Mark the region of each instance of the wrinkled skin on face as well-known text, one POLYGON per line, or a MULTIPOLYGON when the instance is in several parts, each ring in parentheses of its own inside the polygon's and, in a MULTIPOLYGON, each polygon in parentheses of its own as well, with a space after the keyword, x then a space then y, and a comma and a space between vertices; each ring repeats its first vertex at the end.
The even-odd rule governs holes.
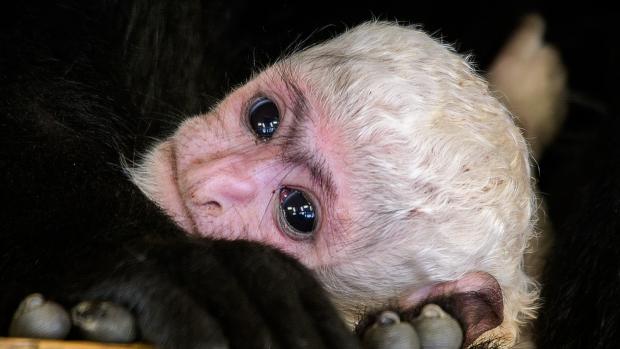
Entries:
POLYGON ((350 189, 346 179, 345 161, 336 130, 330 130, 325 116, 310 108, 310 113, 301 123, 296 117, 293 109, 298 101, 271 69, 233 93, 212 112, 187 120, 172 137, 158 145, 149 159, 158 187, 153 197, 178 224, 191 233, 215 238, 260 241, 280 249, 296 257, 311 268, 330 265, 336 262, 329 253, 337 238, 329 233, 342 230, 336 226, 357 218, 350 217, 352 203, 347 193, 350 189), (309 234, 297 234, 281 220, 280 206, 284 189, 302 191, 318 217, 314 231, 309 234), (273 139, 258 139, 246 117, 252 104, 267 97, 277 105, 280 122, 273 139))
POLYGON ((333 40, 293 55, 269 68, 232 93, 209 113, 186 120, 172 136, 156 145, 140 165, 132 170, 133 181, 188 233, 218 239, 243 239, 261 242, 287 252, 315 271, 347 318, 354 323, 363 311, 395 304, 415 316, 424 304, 437 303, 449 311, 464 327, 464 347, 484 343, 510 347, 516 340, 519 325, 532 315, 536 291, 522 269, 523 253, 532 231, 534 199, 529 176, 528 148, 506 109, 489 93, 487 86, 461 57, 417 30, 381 23, 369 23, 333 40))

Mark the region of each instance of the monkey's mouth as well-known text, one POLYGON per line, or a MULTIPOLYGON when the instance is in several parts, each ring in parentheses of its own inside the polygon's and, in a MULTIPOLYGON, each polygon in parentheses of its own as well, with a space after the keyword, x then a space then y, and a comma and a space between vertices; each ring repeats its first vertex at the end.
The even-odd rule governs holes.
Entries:
MULTIPOLYGON (((462 348, 466 348, 476 341, 482 334, 501 325, 503 318, 503 299, 500 286, 496 279, 486 272, 473 272, 467 274, 459 280, 444 282, 427 287, 424 291, 424 296, 413 303, 405 300, 391 310, 399 313, 402 320, 410 321, 419 316, 422 308, 429 303, 438 305, 458 321, 463 331, 463 339, 462 348)), ((363 335, 366 331, 376 320, 379 314, 386 309, 381 309, 366 316, 356 327, 356 333, 363 335)), ((492 346, 492 338, 488 345, 492 346)))

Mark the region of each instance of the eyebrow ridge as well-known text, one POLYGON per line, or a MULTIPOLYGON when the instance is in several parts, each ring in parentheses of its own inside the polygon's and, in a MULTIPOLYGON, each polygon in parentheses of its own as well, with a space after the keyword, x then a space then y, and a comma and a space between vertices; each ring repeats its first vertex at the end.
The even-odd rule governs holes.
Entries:
POLYGON ((309 115, 309 103, 302 90, 294 81, 288 72, 283 69, 279 71, 280 77, 292 102, 292 111, 294 119, 293 124, 288 135, 284 137, 285 141, 282 148, 284 161, 291 164, 302 165, 308 169, 314 184, 320 187, 331 202, 336 196, 336 187, 333 181, 332 173, 327 164, 326 160, 317 152, 311 152, 303 145, 298 142, 303 137, 298 137, 302 133, 302 129, 301 125, 311 121, 309 115))
POLYGON ((305 164, 309 170, 312 178, 315 183, 322 188, 327 197, 332 203, 336 195, 335 186, 332 177, 332 173, 326 163, 324 158, 317 158, 316 156, 312 156, 305 164))

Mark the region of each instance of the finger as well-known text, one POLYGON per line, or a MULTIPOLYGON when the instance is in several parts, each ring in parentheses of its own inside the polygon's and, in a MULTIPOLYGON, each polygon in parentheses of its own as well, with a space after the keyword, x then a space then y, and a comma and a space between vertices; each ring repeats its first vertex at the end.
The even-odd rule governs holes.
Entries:
MULTIPOLYGON (((288 314, 284 314, 280 319, 297 319, 301 321, 295 321, 296 328, 289 336, 282 339, 284 343, 296 344, 289 339, 308 337, 307 341, 316 339, 317 343, 308 347, 343 348, 359 348, 359 344, 351 329, 347 328, 323 288, 307 269, 287 256, 275 254, 275 258, 286 272, 286 278, 282 280, 288 289, 279 289, 281 295, 294 294, 297 298, 288 298, 290 303, 287 309, 288 314)), ((283 326, 290 326, 290 321, 284 321, 283 326)), ((269 266, 278 265, 275 263, 268 263, 269 266)), ((279 269, 272 272, 278 272, 282 275, 279 269)))
MULTIPOLYGON (((314 286, 308 287, 301 290, 300 295, 303 301, 306 311, 310 314, 319 333, 324 343, 327 348, 341 348, 348 349, 359 348, 360 344, 349 328, 345 324, 342 320, 339 314, 331 304, 327 297, 321 293, 317 293, 314 286)), ((320 287, 317 283, 316 287, 320 287)))
POLYGON ((230 348, 279 348, 274 339, 268 322, 257 307, 253 299, 249 298, 248 293, 240 283, 240 279, 232 261, 217 257, 216 249, 205 250, 194 246, 192 248, 186 247, 184 252, 186 260, 193 265, 190 273, 183 273, 179 277, 183 285, 206 310, 212 316, 218 320, 224 334, 230 343, 230 348))
POLYGON ((313 275, 308 274, 306 268, 296 262, 288 267, 295 270, 291 275, 298 275, 294 278, 300 299, 302 303, 305 311, 313 321, 314 326, 319 334, 326 348, 343 348, 347 349, 360 348, 360 343, 357 337, 353 334, 353 330, 346 325, 338 311, 329 298, 326 291, 313 275))
POLYGON ((567 73, 559 52, 552 44, 546 44, 538 53, 537 62, 545 67, 547 71, 547 75, 554 89, 565 89, 567 73))
POLYGON ((163 349, 188 348, 227 348, 227 341, 217 321, 200 307, 193 299, 160 271, 152 272, 147 264, 131 267, 121 273, 119 278, 113 278, 80 295, 81 299, 100 300, 107 300, 124 306, 135 314, 137 323, 143 338, 163 349))
POLYGON ((537 14, 530 14, 525 17, 518 28, 513 34, 505 47, 501 51, 500 56, 507 55, 513 56, 518 59, 526 59, 535 54, 543 44, 543 38, 545 27, 545 23, 541 16, 537 14))
POLYGON ((219 253, 225 253, 225 258, 236 262, 227 264, 232 273, 238 275, 238 281, 247 296, 256 307, 267 324, 274 341, 282 348, 324 348, 320 334, 315 327, 315 323, 299 298, 297 279, 300 271, 290 268, 290 264, 295 262, 270 249, 247 245, 238 245, 232 248, 219 249, 219 253))

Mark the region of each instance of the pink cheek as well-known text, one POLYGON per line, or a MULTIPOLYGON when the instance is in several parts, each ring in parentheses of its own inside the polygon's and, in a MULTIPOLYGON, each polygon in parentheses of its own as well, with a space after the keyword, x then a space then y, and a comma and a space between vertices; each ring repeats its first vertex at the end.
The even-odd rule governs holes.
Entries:
POLYGON ((289 238, 272 225, 268 227, 249 227, 242 232, 234 228, 239 227, 239 220, 233 218, 222 220, 214 220, 206 217, 196 219, 196 234, 208 238, 228 240, 244 240, 253 241, 273 247, 286 253, 296 258, 307 265, 312 264, 309 257, 309 243, 305 242, 296 241, 289 238))
POLYGON ((322 264, 317 257, 316 246, 313 241, 300 241, 294 240, 279 231, 274 231, 269 237, 261 241, 263 243, 284 252, 298 260, 307 267, 314 268, 322 264))

